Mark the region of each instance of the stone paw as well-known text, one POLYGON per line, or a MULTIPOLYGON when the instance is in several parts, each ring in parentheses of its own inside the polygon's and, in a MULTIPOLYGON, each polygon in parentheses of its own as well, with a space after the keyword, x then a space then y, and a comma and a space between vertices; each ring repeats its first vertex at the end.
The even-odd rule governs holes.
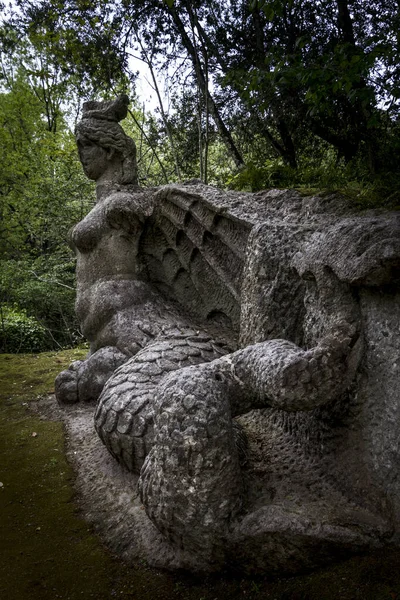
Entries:
POLYGON ((60 404, 73 404, 79 401, 78 378, 79 367, 81 366, 83 361, 76 361, 71 364, 69 368, 61 372, 57 377, 55 381, 55 392, 57 400, 60 404))

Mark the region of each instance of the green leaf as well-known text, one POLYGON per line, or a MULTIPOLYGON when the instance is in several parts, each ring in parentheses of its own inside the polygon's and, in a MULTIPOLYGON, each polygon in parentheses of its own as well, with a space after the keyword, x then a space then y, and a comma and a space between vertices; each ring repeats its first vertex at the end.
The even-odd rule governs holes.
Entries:
POLYGON ((266 18, 269 22, 272 22, 275 16, 275 12, 274 8, 270 5, 268 4, 264 4, 261 9, 263 12, 266 18))

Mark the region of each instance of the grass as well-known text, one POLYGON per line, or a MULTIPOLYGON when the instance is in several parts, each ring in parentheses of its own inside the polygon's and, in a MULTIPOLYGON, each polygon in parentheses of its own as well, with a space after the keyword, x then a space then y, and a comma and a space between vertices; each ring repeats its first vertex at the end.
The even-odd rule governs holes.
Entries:
POLYGON ((127 566, 111 555, 81 517, 74 493, 74 475, 65 457, 65 440, 61 423, 40 419, 32 410, 32 404, 42 395, 52 392, 55 375, 72 361, 83 357, 86 350, 78 349, 37 355, 0 355, 0 483, 0 598, 6 600, 76 600, 125 598, 139 600, 220 600, 225 599, 274 600, 400 600, 400 550, 390 550, 352 559, 317 572, 296 577, 271 580, 266 577, 241 578, 231 574, 201 578, 182 573, 168 573, 151 569, 142 564, 127 566))

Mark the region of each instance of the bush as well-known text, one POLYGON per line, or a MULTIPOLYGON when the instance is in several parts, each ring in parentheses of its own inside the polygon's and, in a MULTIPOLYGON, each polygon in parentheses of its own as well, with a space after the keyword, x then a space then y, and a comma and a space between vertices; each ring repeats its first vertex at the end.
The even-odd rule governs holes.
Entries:
POLYGON ((20 309, 15 306, 11 306, 4 304, 0 306, 0 351, 10 353, 19 353, 40 352, 46 350, 48 347, 47 333, 44 327, 35 319, 27 315, 26 311, 20 309))
POLYGON ((47 339, 47 350, 65 347, 74 346, 82 340, 79 330, 74 308, 75 291, 74 286, 74 278, 75 262, 68 254, 55 253, 37 258, 26 257, 19 260, 1 260, 0 289, 0 302, 8 306, 13 306, 16 310, 31 317, 42 325, 46 331, 47 339))
POLYGON ((262 166, 258 166, 250 162, 243 168, 230 178, 228 179, 227 184, 229 188, 237 190, 256 192, 260 190, 267 189, 274 187, 286 187, 294 181, 294 171, 291 167, 284 165, 282 161, 278 160, 267 160, 262 166))
POLYGON ((323 192, 338 192, 349 198, 355 207, 362 209, 374 208, 395 209, 400 209, 400 174, 390 172, 377 175, 368 171, 368 166, 356 159, 346 165, 343 160, 338 161, 333 151, 326 151, 325 155, 321 157, 319 162, 312 157, 302 157, 298 169, 294 169, 284 164, 281 159, 267 160, 260 166, 250 162, 229 179, 226 184, 230 189, 255 192, 263 189, 280 188, 293 188, 305 195, 311 195, 323 192))

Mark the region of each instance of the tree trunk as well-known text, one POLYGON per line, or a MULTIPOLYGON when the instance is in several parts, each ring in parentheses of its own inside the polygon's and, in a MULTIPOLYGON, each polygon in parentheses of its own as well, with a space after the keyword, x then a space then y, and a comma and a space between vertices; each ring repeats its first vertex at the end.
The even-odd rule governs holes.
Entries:
POLYGON ((284 146, 284 151, 281 155, 287 164, 294 169, 297 169, 296 149, 295 148, 292 137, 286 123, 281 117, 277 122, 277 126, 284 146))
POLYGON ((168 184, 169 182, 168 175, 161 160, 160 159, 156 151, 152 145, 141 124, 139 123, 134 114, 129 108, 128 111, 133 120, 141 132, 141 133, 148 143, 153 155, 159 164, 166 182, 168 184))
POLYGON ((350 14, 347 0, 337 0, 338 14, 338 29, 342 36, 343 41, 352 45, 355 46, 355 38, 353 29, 353 25, 350 14))
POLYGON ((191 59, 199 85, 204 95, 207 100, 209 111, 215 123, 221 138, 227 148, 237 167, 242 167, 245 163, 235 144, 231 135, 228 129, 220 116, 218 108, 207 87, 206 82, 206 78, 200 64, 199 58, 195 49, 186 31, 183 23, 174 6, 168 6, 167 9, 172 17, 175 25, 181 37, 181 40, 191 59))
POLYGON ((162 100, 157 81, 152 64, 152 62, 148 55, 146 50, 136 29, 135 30, 136 40, 138 41, 144 57, 144 61, 147 65, 150 71, 153 83, 153 86, 156 93, 159 105, 161 115, 167 134, 172 151, 176 175, 180 181, 182 178, 178 160, 178 158, 172 133, 171 129, 168 122, 167 116, 164 109, 164 105, 162 100))

